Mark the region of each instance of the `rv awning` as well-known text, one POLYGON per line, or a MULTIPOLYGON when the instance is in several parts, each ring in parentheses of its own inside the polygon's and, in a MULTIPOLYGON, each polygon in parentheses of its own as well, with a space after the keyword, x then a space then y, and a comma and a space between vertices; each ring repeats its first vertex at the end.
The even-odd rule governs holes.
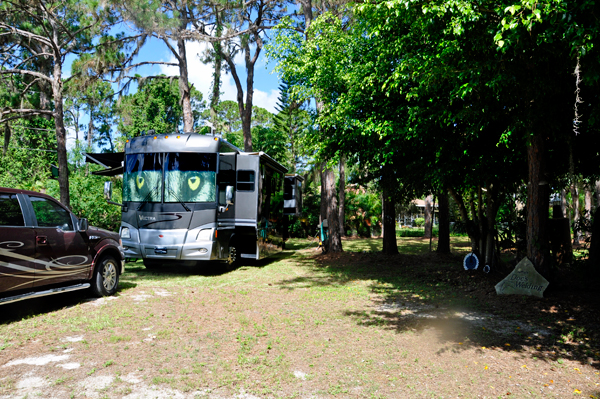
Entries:
POLYGON ((123 174, 124 169, 123 166, 121 166, 114 168, 110 168, 92 172, 93 175, 106 176, 114 176, 118 175, 123 174))
POLYGON ((124 152, 119 152, 117 153, 86 153, 86 162, 91 163, 95 163, 100 165, 106 168, 114 168, 122 165, 124 158, 124 152))
POLYGON ((259 155, 262 162, 263 162, 268 165, 276 171, 280 173, 284 174, 288 172, 288 169, 284 166, 265 153, 261 151, 260 152, 244 153, 242 154, 253 155, 259 155))
POLYGON ((90 163, 94 163, 104 167, 104 170, 96 171, 92 172, 93 175, 108 176, 113 176, 118 175, 123 173, 123 167, 124 155, 123 151, 118 153, 86 153, 86 162, 90 163))

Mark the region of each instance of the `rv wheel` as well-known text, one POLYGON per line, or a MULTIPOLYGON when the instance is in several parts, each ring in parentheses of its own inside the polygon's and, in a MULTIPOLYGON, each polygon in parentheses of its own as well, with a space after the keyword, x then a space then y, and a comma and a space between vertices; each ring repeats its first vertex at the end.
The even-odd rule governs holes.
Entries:
POLYGON ((162 262, 158 261, 144 260, 144 265, 146 269, 154 270, 160 268, 162 264, 162 262))
POLYGON ((237 249, 234 243, 229 246, 229 256, 227 256, 227 266, 232 267, 236 266, 238 261, 237 256, 237 249))

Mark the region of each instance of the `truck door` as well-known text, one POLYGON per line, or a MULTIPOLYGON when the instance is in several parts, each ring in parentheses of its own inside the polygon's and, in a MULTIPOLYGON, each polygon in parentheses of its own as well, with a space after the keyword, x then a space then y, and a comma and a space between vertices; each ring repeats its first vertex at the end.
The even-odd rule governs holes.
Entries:
POLYGON ((30 289, 33 285, 35 270, 34 262, 35 250, 35 231, 31 225, 26 226, 24 215, 18 199, 17 195, 12 193, 0 193, 0 293, 15 290, 30 289))
POLYGON ((50 284, 63 283, 75 280, 82 280, 88 278, 92 260, 88 252, 88 245, 82 233, 77 230, 71 214, 56 202, 43 197, 29 196, 34 213, 37 220, 37 225, 35 229, 36 255, 36 269, 34 287, 38 287, 50 284))

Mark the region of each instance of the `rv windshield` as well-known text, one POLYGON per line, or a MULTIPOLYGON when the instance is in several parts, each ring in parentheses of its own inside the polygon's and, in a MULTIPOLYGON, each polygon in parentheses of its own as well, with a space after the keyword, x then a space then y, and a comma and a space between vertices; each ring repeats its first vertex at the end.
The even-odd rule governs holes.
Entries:
POLYGON ((124 175, 123 201, 150 202, 161 202, 162 188, 162 154, 131 154, 126 156, 126 169, 124 175))
POLYGON ((215 153, 167 153, 165 162, 166 166, 165 171, 165 202, 216 202, 216 169, 217 158, 215 153))

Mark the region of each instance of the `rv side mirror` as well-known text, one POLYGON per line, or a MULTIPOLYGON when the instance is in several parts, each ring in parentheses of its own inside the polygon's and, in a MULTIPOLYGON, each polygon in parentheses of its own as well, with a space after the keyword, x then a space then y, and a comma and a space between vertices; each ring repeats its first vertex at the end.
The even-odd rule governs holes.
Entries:
POLYGON ((234 187, 232 186, 226 186, 226 203, 229 207, 229 205, 233 205, 234 187))
POLYGON ((87 231, 89 226, 87 218, 81 218, 79 221, 79 231, 81 232, 85 232, 87 231))
POLYGON ((104 197, 106 201, 111 201, 112 197, 112 182, 110 181, 106 181, 104 184, 104 197))

